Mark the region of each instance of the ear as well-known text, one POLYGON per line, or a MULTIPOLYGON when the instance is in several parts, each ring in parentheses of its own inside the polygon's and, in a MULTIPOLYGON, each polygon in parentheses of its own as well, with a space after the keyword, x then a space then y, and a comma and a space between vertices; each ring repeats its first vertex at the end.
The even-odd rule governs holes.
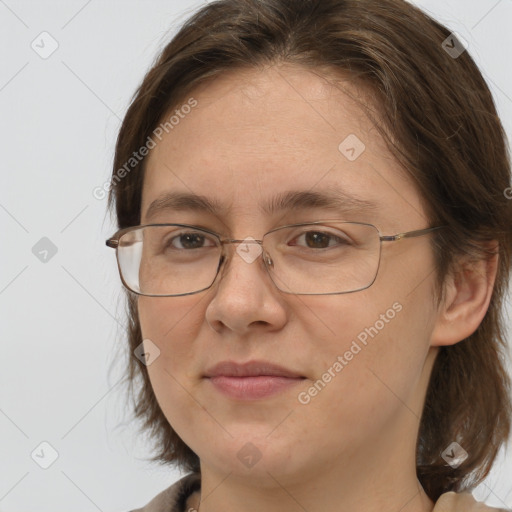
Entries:
POLYGON ((447 276, 444 284, 445 294, 444 299, 439 306, 437 319, 431 338, 431 346, 443 346, 452 345, 468 337, 475 332, 487 312, 492 294, 497 271, 498 259, 498 243, 494 241, 484 247, 496 253, 487 258, 475 261, 461 260, 458 264, 457 270, 447 276))

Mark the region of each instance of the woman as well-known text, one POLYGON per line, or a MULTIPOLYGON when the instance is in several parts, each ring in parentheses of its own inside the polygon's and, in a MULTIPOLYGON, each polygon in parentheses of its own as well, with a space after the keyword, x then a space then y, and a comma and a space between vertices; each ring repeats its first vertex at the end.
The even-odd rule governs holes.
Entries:
POLYGON ((155 498, 143 511, 222 510, 418 511, 472 509, 474 500, 448 492, 470 490, 486 476, 510 428, 509 380, 502 362, 503 326, 500 314, 510 269, 512 203, 503 195, 511 180, 503 131, 488 88, 461 40, 419 10, 399 0, 225 0, 208 3, 183 26, 145 77, 125 117, 117 143, 110 197, 120 230, 106 243, 116 248, 121 277, 129 292, 130 385, 141 379, 134 412, 157 441, 156 461, 176 465, 191 473, 155 498))

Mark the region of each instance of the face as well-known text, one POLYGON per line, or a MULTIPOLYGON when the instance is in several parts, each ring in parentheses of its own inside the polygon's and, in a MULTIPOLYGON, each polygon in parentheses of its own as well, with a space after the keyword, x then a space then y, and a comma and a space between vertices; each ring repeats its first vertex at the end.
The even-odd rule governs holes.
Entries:
MULTIPOLYGON (((161 355, 147 368, 156 397, 171 426, 200 458, 203 469, 264 480, 269 472, 284 484, 321 474, 340 475, 348 463, 369 472, 394 465, 414 470, 414 449, 423 400, 433 359, 429 340, 435 323, 433 258, 428 236, 383 243, 378 277, 369 288, 352 293, 332 295, 293 295, 278 290, 260 257, 249 263, 231 246, 225 246, 229 256, 211 289, 196 294, 177 297, 139 297, 138 305, 143 337, 158 346, 161 355), (236 395, 225 391, 237 386, 234 379, 206 379, 209 368, 223 361, 243 363, 262 360, 285 368, 300 378, 270 380, 236 395), (255 396, 267 384, 276 388, 267 396, 255 396)), ((267 69, 230 72, 190 93, 198 104, 165 135, 148 156, 143 192, 141 224, 180 223, 203 227, 231 239, 261 238, 266 232, 286 224, 333 219, 372 223, 384 236, 429 227, 419 195, 361 108, 341 90, 359 91, 347 81, 337 88, 313 72, 289 65, 267 69), (276 196, 290 192, 339 193, 374 205, 356 207, 347 199, 337 206, 305 205, 269 212, 262 208, 276 196), (147 212, 151 204, 169 192, 204 196, 220 207, 216 212, 176 205, 147 212)))

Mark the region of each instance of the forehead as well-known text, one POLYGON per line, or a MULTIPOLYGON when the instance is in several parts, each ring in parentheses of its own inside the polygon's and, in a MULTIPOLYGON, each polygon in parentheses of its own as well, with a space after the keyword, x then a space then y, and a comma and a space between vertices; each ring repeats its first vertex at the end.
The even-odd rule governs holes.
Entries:
POLYGON ((166 116, 163 122, 175 114, 173 127, 158 140, 148 156, 143 190, 142 213, 143 221, 150 205, 167 193, 193 194, 209 198, 219 206, 219 212, 226 216, 261 215, 276 194, 282 196, 291 191, 331 192, 377 205, 376 210, 384 223, 405 215, 409 226, 425 226, 426 221, 419 197, 412 184, 391 154, 378 131, 351 95, 363 99, 360 89, 343 79, 337 87, 315 73, 299 67, 284 65, 270 68, 232 71, 198 87, 166 116), (193 109, 181 108, 192 98, 196 103, 193 109))

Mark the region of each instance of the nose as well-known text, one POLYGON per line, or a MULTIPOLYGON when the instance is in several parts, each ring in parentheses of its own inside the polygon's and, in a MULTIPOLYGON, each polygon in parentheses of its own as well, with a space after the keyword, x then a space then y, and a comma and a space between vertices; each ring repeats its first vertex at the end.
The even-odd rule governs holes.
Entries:
POLYGON ((226 250, 220 262, 219 274, 213 286, 213 297, 206 309, 206 320, 216 332, 233 331, 239 334, 246 334, 252 330, 277 330, 283 327, 287 318, 287 310, 284 296, 277 288, 271 279, 265 265, 270 269, 274 266, 271 257, 262 247, 258 240, 233 240, 226 246, 226 250))

